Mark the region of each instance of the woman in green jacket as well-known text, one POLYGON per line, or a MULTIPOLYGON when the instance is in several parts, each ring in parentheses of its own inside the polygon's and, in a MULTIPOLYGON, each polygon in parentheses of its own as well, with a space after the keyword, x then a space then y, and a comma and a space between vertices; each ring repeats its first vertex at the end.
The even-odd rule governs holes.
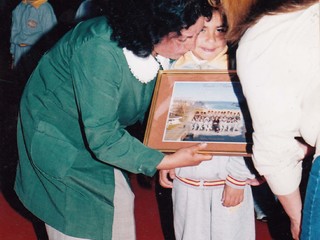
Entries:
POLYGON ((203 27, 204 18, 211 15, 207 0, 111 0, 105 2, 106 16, 82 22, 69 32, 48 52, 44 55, 27 83, 21 99, 18 126, 18 139, 19 161, 15 185, 15 189, 22 203, 34 214, 46 223, 49 239, 117 239, 121 240, 135 239, 135 232, 133 210, 133 195, 128 184, 127 172, 140 173, 151 176, 159 169, 168 169, 190 165, 196 165, 205 160, 210 160, 211 156, 196 153, 204 147, 204 144, 180 150, 170 156, 146 147, 124 129, 143 119, 150 102, 158 69, 165 66, 170 58, 176 59, 194 46, 196 37, 203 27))

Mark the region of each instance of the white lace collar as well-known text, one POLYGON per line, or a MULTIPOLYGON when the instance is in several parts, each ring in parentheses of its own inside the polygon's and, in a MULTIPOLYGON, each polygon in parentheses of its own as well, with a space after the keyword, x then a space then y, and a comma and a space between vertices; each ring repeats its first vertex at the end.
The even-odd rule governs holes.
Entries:
POLYGON ((161 65, 163 69, 168 69, 170 60, 159 55, 155 58, 151 55, 145 58, 140 57, 136 56, 133 52, 125 48, 123 48, 123 52, 126 58, 129 68, 132 73, 139 81, 143 83, 147 83, 154 79, 156 76, 160 68, 161 65))

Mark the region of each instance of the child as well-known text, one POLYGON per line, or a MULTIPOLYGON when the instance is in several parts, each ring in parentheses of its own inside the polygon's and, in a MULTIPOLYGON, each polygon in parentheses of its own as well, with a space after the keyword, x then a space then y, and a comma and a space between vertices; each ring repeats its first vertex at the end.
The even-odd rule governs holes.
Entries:
POLYGON ((194 50, 187 53, 172 64, 172 69, 221 69, 228 69, 228 60, 227 53, 228 47, 225 38, 226 27, 222 23, 222 17, 218 11, 219 10, 214 10, 211 20, 206 22, 204 27, 198 36, 196 42, 196 46, 194 50))
POLYGON ((12 11, 12 20, 10 53, 11 53, 13 58, 12 69, 16 68, 22 56, 26 54, 43 35, 53 28, 56 24, 57 20, 51 5, 45 0, 24 0, 12 11))
MULTIPOLYGON (((235 156, 214 156, 211 161, 203 162, 198 166, 186 167, 175 169, 175 175, 172 192, 175 236, 177 240, 219 240, 223 239, 234 240, 241 240, 239 239, 251 240, 255 240, 254 209, 251 188, 246 182, 247 179, 253 179, 254 175, 249 170, 246 165, 243 157, 235 156)), ((211 19, 206 21, 203 29, 197 37, 195 49, 189 52, 172 64, 172 69, 228 69, 227 52, 228 48, 225 38, 225 34, 226 28, 222 20, 222 15, 218 9, 214 9, 211 19)), ((160 181, 167 180, 165 176, 167 172, 163 171, 161 174, 160 181)), ((168 185, 162 185, 166 187, 171 187, 168 185)))

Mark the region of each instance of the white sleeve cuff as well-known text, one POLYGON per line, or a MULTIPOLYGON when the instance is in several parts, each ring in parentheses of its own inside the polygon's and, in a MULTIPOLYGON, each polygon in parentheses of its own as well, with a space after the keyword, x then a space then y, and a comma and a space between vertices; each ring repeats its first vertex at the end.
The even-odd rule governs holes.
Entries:
POLYGON ((264 176, 266 179, 268 183, 270 188, 275 195, 287 195, 293 192, 298 188, 301 181, 302 173, 302 161, 299 161, 294 167, 290 166, 283 170, 274 174, 269 174, 264 176))

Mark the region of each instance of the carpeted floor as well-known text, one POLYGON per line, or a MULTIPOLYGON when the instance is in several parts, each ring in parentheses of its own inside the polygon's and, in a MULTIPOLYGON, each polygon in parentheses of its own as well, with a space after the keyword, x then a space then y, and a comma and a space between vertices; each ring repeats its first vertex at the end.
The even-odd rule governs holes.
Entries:
MULTIPOLYGON (((34 220, 30 214, 21 206, 12 191, 11 192, 7 190, 0 194, 0 240, 44 240, 46 239, 45 235, 42 231, 41 224, 39 223, 32 224, 30 219, 34 220), (38 234, 38 238, 35 232, 34 227, 36 227, 38 234)), ((132 176, 132 182, 136 197, 136 206, 135 210, 137 229, 137 240, 164 240, 164 238, 161 229, 160 221, 156 203, 155 195, 153 189, 145 189, 138 185, 135 176, 132 176)), ((268 224, 256 221, 257 240, 271 240, 267 225, 268 224)))

